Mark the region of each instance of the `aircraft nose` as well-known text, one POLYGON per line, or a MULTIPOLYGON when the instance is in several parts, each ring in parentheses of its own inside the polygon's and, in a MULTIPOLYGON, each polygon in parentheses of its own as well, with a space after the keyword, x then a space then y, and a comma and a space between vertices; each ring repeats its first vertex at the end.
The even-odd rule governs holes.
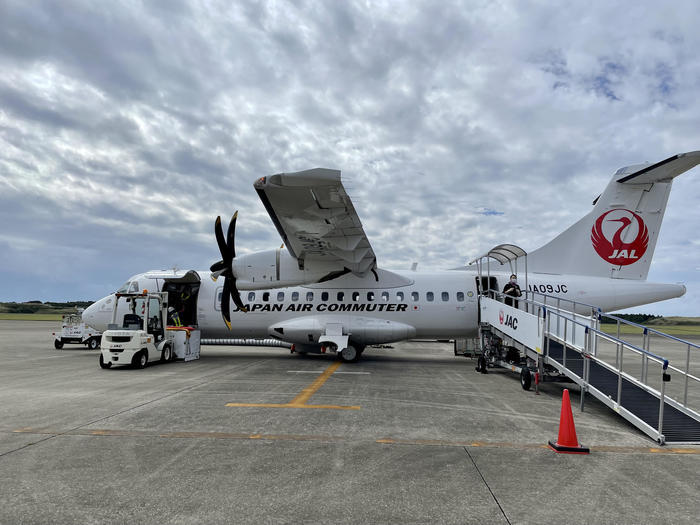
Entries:
POLYGON ((96 315, 98 307, 96 301, 82 312, 82 320, 84 324, 91 325, 96 319, 96 315))
POLYGON ((113 296, 109 295, 95 302, 84 310, 82 314, 82 319, 84 323, 98 330, 103 330, 107 329, 107 325, 110 321, 114 306, 113 296))

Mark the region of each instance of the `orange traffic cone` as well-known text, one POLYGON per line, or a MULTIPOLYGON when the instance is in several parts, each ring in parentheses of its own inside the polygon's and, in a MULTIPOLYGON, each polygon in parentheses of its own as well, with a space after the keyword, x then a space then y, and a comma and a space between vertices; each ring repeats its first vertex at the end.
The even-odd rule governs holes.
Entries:
POLYGON ((570 401, 568 388, 563 393, 558 438, 556 443, 548 442, 550 447, 555 451, 559 453, 587 454, 590 452, 589 448, 583 447, 578 441, 576 433, 572 411, 570 401))

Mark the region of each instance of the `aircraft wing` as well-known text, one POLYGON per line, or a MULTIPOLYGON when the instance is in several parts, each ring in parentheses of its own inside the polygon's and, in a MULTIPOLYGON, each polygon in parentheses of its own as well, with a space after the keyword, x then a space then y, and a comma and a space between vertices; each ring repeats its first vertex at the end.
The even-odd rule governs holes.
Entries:
POLYGON ((301 268, 307 265, 312 265, 314 261, 337 264, 338 275, 351 272, 361 277, 376 267, 376 256, 366 236, 354 207, 341 182, 341 171, 316 168, 293 173, 284 173, 263 177, 255 182, 254 186, 278 231, 289 253, 298 260, 301 268))

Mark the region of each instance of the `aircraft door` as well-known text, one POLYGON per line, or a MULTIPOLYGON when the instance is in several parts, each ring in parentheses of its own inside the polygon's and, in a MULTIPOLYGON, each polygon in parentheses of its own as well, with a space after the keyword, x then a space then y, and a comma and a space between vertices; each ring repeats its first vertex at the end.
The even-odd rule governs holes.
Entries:
POLYGON ((495 291, 499 291, 498 282, 496 277, 492 276, 483 276, 481 277, 476 277, 477 293, 480 297, 483 291, 484 295, 487 290, 495 291))
POLYGON ((190 326, 194 327, 198 326, 197 309, 197 305, 200 286, 200 280, 198 274, 193 271, 189 271, 184 276, 175 278, 166 278, 161 291, 168 292, 168 309, 173 308, 178 315, 181 326, 190 326))
MULTIPOLYGON (((499 291, 497 278, 493 276, 489 277, 487 276, 475 277, 476 284, 477 296, 480 300, 482 296, 482 290, 485 295, 488 290, 492 291, 489 294, 493 299, 494 295, 493 290, 499 291)), ((477 318, 479 323, 481 323, 481 312, 480 303, 477 306, 477 318)))

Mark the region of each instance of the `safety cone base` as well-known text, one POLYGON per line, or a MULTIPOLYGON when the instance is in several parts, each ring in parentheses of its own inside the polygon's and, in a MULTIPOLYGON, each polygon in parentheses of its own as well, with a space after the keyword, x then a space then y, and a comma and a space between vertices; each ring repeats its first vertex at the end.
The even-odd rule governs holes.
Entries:
POLYGON ((560 453, 577 454, 590 454, 590 449, 579 444, 579 446, 575 447, 559 445, 558 443, 555 443, 550 440, 548 443, 550 448, 556 452, 560 453))

